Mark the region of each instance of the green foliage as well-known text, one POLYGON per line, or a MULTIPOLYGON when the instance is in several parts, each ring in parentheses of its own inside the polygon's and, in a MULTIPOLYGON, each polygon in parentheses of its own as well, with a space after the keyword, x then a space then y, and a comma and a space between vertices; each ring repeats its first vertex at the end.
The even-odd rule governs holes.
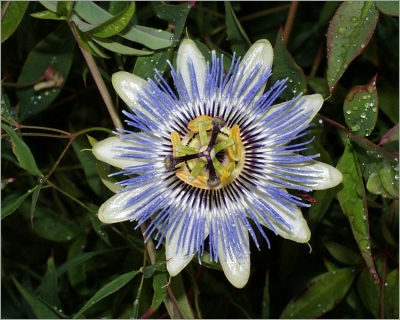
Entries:
POLYGON ((234 2, 202 1, 186 3, 164 2, 43 1, 39 2, 2 2, 2 178, 2 318, 9 318, 246 318, 399 318, 398 241, 399 233, 398 102, 398 1, 358 2, 234 2), (251 277, 244 289, 234 289, 225 278, 220 263, 210 261, 208 252, 198 258, 197 254, 181 274, 171 279, 166 269, 165 252, 162 243, 151 258, 137 224, 129 222, 106 225, 99 221, 96 214, 103 203, 121 188, 115 169, 96 160, 90 151, 94 143, 110 136, 126 107, 116 95, 110 82, 112 74, 119 70, 125 70, 145 79, 154 77, 155 68, 170 81, 168 61, 174 64, 180 41, 187 36, 194 40, 208 62, 211 58, 211 49, 225 56, 225 68, 229 67, 233 51, 241 57, 256 40, 267 38, 274 46, 273 75, 268 84, 287 78, 291 79, 279 101, 284 101, 302 92, 323 94, 325 102, 306 139, 314 137, 313 148, 303 154, 320 154, 320 160, 335 166, 343 173, 344 181, 336 188, 316 191, 309 195, 317 202, 302 210, 312 232, 310 247, 283 239, 266 230, 272 248, 260 239, 261 252, 251 245, 251 277))

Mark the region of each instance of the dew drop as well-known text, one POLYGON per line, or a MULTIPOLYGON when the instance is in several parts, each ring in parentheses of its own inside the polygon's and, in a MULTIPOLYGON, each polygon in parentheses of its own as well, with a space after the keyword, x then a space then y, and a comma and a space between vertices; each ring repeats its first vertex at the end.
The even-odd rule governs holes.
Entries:
POLYGON ((337 33, 341 35, 345 33, 346 31, 346 27, 340 27, 337 29, 337 33))
POLYGON ((350 20, 353 24, 354 23, 358 22, 359 19, 355 16, 352 16, 350 20))
POLYGON ((394 177, 395 180, 399 180, 399 175, 397 173, 394 177))
POLYGON ((364 133, 366 135, 364 136, 369 136, 371 133, 372 132, 368 129, 366 129, 364 133))
POLYGON ((358 107, 357 106, 353 106, 353 110, 356 111, 358 110, 358 107))
POLYGON ((360 117, 363 119, 367 118, 366 117, 366 115, 363 111, 363 113, 361 113, 360 117))
POLYGON ((367 95, 365 95, 361 98, 365 100, 367 99, 367 95))
POLYGON ((375 113, 378 111, 377 108, 373 108, 372 111, 375 113))
POLYGON ((361 48, 365 48, 365 44, 361 44, 361 48))
POLYGON ((358 131, 359 129, 360 131, 360 126, 357 124, 353 125, 351 125, 351 130, 354 132, 358 131))
POLYGON ((350 115, 352 112, 351 110, 347 110, 346 113, 350 115))

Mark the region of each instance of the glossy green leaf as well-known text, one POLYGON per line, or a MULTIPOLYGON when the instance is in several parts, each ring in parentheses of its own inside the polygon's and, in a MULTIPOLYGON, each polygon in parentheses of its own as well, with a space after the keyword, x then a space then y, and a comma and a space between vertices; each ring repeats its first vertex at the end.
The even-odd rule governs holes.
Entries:
POLYGON ((237 57, 243 57, 251 45, 251 43, 249 39, 236 16, 231 5, 228 1, 224 1, 225 7, 225 23, 226 21, 228 40, 230 41, 230 45, 232 52, 236 52, 237 57))
POLYGON ((337 195, 341 209, 348 219, 356 242, 360 250, 362 256, 371 272, 377 277, 374 262, 371 253, 371 243, 369 233, 369 226, 367 202, 360 166, 356 159, 354 150, 349 140, 347 140, 344 152, 338 163, 337 168, 342 172, 343 176, 342 188, 337 195))
POLYGON ((270 317, 270 303, 269 284, 269 269, 266 273, 266 278, 263 290, 262 305, 261 314, 261 318, 264 319, 269 319, 270 317))
POLYGON ((369 136, 374 128, 378 117, 378 94, 376 88, 376 75, 367 85, 357 86, 353 87, 348 93, 344 102, 343 110, 345 119, 347 125, 356 135, 365 136, 369 136))
POLYGON ((82 48, 91 54, 96 57, 105 58, 110 58, 109 56, 105 55, 94 41, 89 38, 91 37, 88 36, 78 28, 74 22, 72 22, 73 27, 79 44, 82 48))
MULTIPOLYGON (((204 252, 202 256, 200 258, 202 266, 203 265, 209 268, 222 271, 223 270, 221 264, 220 266, 220 262, 211 261, 210 256, 211 255, 207 252, 204 252)), ((193 262, 197 262, 198 264, 198 254, 196 253, 192 260, 193 262)))
POLYGON ((385 215, 382 215, 380 219, 381 229, 382 234, 385 240, 389 245, 394 247, 397 248, 398 246, 398 239, 395 238, 385 218, 385 215))
POLYGON ((57 10, 56 12, 63 15, 68 15, 68 14, 72 8, 73 4, 73 1, 57 1, 57 10))
POLYGON ((185 319, 194 319, 194 313, 188 300, 181 273, 176 276, 172 278, 170 283, 170 287, 175 298, 177 304, 174 309, 177 313, 174 317, 182 317, 185 319))
POLYGON ((53 309, 53 308, 48 305, 41 299, 32 293, 27 290, 14 278, 13 279, 14 283, 19 291, 25 299, 26 301, 32 309, 34 313, 37 317, 39 319, 58 319, 60 318, 57 313, 53 309))
POLYGON ((328 250, 331 255, 337 260, 342 263, 350 265, 362 264, 363 260, 359 253, 354 251, 343 245, 330 241, 323 241, 323 242, 325 246, 328 250))
MULTIPOLYGON (((50 241, 63 242, 69 241, 74 238, 79 234, 79 229, 75 223, 63 216, 49 209, 39 205, 37 205, 35 211, 33 223, 33 231, 42 238, 50 240, 50 241)), ((31 206, 25 205, 20 207, 26 219, 30 220, 31 214, 31 206)))
POLYGON ((2 1, 1 6, 2 11, 1 30, 1 43, 8 39, 14 32, 17 28, 21 21, 29 4, 29 1, 2 1), (3 17, 3 12, 8 5, 8 7, 5 12, 3 17))
MULTIPOLYGON (((135 25, 136 26, 128 25, 119 35, 126 39, 139 43, 153 50, 161 49, 172 46, 172 42, 170 39, 173 34, 159 29, 155 29, 143 26, 135 25)), ((95 4, 90 1, 76 1, 74 8, 79 15, 81 17, 91 24, 99 24, 112 17, 112 15, 95 4)))
POLYGON ((366 267, 360 274, 357 280, 356 285, 357 290, 362 301, 364 305, 371 313, 375 318, 379 318, 380 310, 380 300, 381 292, 380 287, 374 278, 370 273, 366 267))
POLYGON ((339 269, 336 265, 325 257, 324 257, 323 261, 325 266, 328 271, 334 271, 339 269))
POLYGON ((380 194, 384 197, 398 199, 399 189, 398 178, 399 180, 398 154, 376 145, 367 139, 356 135, 349 135, 349 137, 354 144, 354 148, 361 164, 361 168, 364 179, 367 181, 366 186, 368 191, 374 194, 380 194))
POLYGON ((133 72, 136 75, 144 79, 150 78, 154 80, 155 70, 156 68, 162 75, 166 69, 168 65, 167 60, 171 59, 171 48, 161 50, 149 56, 143 57, 139 57, 137 58, 133 72))
POLYGON ((168 21, 173 28, 174 32, 172 43, 176 45, 179 41, 181 35, 186 21, 187 16, 193 4, 190 2, 180 4, 176 5, 172 5, 168 4, 157 6, 155 9, 157 17, 168 21))
POLYGON ((90 29, 90 34, 97 37, 103 38, 110 37, 117 34, 123 30, 127 26, 133 15, 135 11, 135 2, 130 2, 129 6, 125 8, 125 9, 106 21, 91 30, 90 29))
POLYGON ((55 13, 49 10, 45 11, 37 12, 30 14, 30 15, 35 18, 41 19, 60 20, 66 20, 66 16, 61 14, 55 13))
POLYGON ((289 78, 287 82, 286 81, 287 88, 281 93, 280 97, 284 99, 291 99, 300 94, 301 93, 305 93, 307 86, 306 79, 302 70, 295 62, 286 48, 284 44, 283 34, 283 30, 280 29, 275 43, 274 50, 274 62, 272 68, 273 73, 270 80, 270 83, 274 83, 279 80, 289 78))
POLYGON ((385 296, 384 304, 385 310, 385 319, 399 319, 399 269, 395 269, 388 273, 386 277, 385 288, 384 292, 385 296))
POLYGON ((384 135, 382 137, 379 142, 379 145, 383 145, 394 141, 398 141, 399 139, 399 124, 397 124, 392 128, 384 135))
POLYGON ((22 139, 22 138, 18 136, 14 130, 6 124, 2 123, 1 127, 9 134, 12 141, 13 148, 13 152, 17 158, 19 163, 22 168, 26 170, 33 175, 43 177, 43 175, 40 171, 37 166, 34 158, 29 148, 22 139))
POLYGON ((8 121, 9 122, 14 125, 17 124, 16 117, 16 112, 14 108, 12 106, 8 96, 4 90, 1 90, 1 117, 8 121))
POLYGON ((128 6, 129 2, 130 1, 110 1, 108 11, 110 14, 115 15, 122 11, 123 10, 128 6))
POLYGON ((343 298, 352 284, 355 274, 354 270, 351 268, 344 268, 325 273, 318 276, 311 280, 296 297, 290 301, 280 316, 281 319, 298 318, 308 319, 311 318, 316 318, 322 315, 326 312, 334 308, 343 298))
POLYGON ((57 11, 57 2, 59 1, 40 1, 41 4, 47 9, 51 11, 56 13, 57 11))
POLYGON ((57 293, 58 289, 58 283, 57 274, 54 262, 54 258, 52 255, 47 261, 47 270, 45 275, 41 284, 37 289, 38 295, 41 298, 49 304, 58 310, 60 310, 61 304, 57 293))
POLYGON ((373 2, 361 1, 350 1, 341 3, 330 23, 327 35, 327 46, 328 66, 327 73, 328 85, 331 93, 335 86, 353 59, 363 52, 374 32, 378 18, 379 12, 373 2))
MULTIPOLYGON (((18 80, 19 84, 29 83, 37 80, 42 77, 47 69, 51 66, 62 74, 65 82, 70 70, 74 54, 75 44, 75 40, 67 24, 64 21, 56 30, 39 42, 36 46, 30 53, 25 62, 18 80)), ((20 105, 19 121, 21 122, 30 116, 40 112, 50 105, 59 94, 64 83, 59 87, 53 87, 37 91, 32 87, 17 89, 17 95, 20 105)))
POLYGON ((32 194, 32 192, 38 187, 37 185, 34 189, 30 190, 21 196, 9 202, 8 202, 1 207, 1 219, 2 219, 13 213, 24 201, 28 196, 32 194))
POLYGON ((78 158, 83 168, 87 182, 92 189, 97 195, 101 195, 101 182, 99 177, 97 173, 96 164, 97 160, 96 159, 90 150, 85 137, 79 136, 73 141, 72 145, 76 155, 78 158))
POLYGON ((376 6, 379 10, 380 11, 385 14, 398 17, 399 15, 399 2, 397 1, 375 1, 375 4, 376 6))
POLYGON ((77 318, 93 305, 101 300, 106 297, 122 288, 124 286, 134 278, 140 271, 133 271, 124 274, 118 277, 104 286, 99 290, 96 293, 73 317, 75 319, 77 318))
POLYGON ((119 43, 106 38, 98 38, 92 37, 93 41, 94 41, 98 44, 106 49, 107 49, 114 52, 125 55, 132 55, 139 56, 150 55, 154 53, 151 51, 145 51, 136 49, 123 45, 119 43))
POLYGON ((90 218, 92 225, 92 226, 94 230, 101 240, 103 240, 108 246, 112 247, 112 245, 109 238, 107 233, 106 232, 101 229, 103 229, 105 225, 102 223, 100 221, 96 216, 92 215, 91 214, 90 218))
POLYGON ((383 85, 379 86, 379 106, 381 111, 391 120, 393 124, 399 123, 399 95, 398 88, 389 85, 388 83, 384 83, 383 85))
MULTIPOLYGON (((37 201, 41 190, 42 184, 43 183, 39 183, 35 189, 33 190, 32 195, 32 199, 30 213, 30 217, 32 222, 33 222, 34 214, 36 207, 37 201)), ((40 180, 42 180, 41 177, 40 180)))
MULTIPOLYGON (((79 265, 97 255, 98 255, 110 252, 110 251, 111 250, 108 249, 104 250, 99 250, 90 252, 80 253, 75 255, 69 259, 64 263, 57 269, 57 276, 61 276, 64 273, 79 265)), ((79 241, 82 242, 82 240, 79 241)))

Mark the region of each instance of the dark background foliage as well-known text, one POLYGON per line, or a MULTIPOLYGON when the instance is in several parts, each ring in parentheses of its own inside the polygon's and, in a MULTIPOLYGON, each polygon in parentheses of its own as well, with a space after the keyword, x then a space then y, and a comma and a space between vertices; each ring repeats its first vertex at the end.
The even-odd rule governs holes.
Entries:
POLYGON ((133 3, 100 1, 95 4, 115 16, 125 9, 130 26, 152 27, 151 36, 141 34, 135 42, 121 37, 115 21, 94 22, 87 15, 95 11, 67 2, 2 2, 2 164, 2 318, 70 318, 75 316, 88 318, 169 317, 175 311, 175 316, 207 318, 398 318, 398 101, 399 73, 398 2, 274 2, 270 1, 206 2, 158 2, 138 1, 130 14, 133 3), (110 83, 111 74, 119 70, 126 70, 145 78, 152 77, 156 67, 170 79, 166 60, 174 61, 180 40, 186 35, 195 40, 207 59, 212 48, 230 59, 233 50, 242 55, 252 43, 264 37, 275 47, 273 80, 289 77, 293 82, 281 97, 282 102, 298 93, 321 93, 326 100, 310 134, 316 137, 312 153, 321 152, 320 160, 338 167, 346 175, 343 184, 333 189, 314 192, 311 196, 318 201, 303 213, 312 231, 310 247, 283 239, 266 230, 271 242, 270 249, 260 236, 261 251, 252 246, 250 280, 243 289, 236 289, 229 284, 217 263, 198 264, 196 257, 179 276, 173 278, 168 289, 163 248, 157 250, 157 264, 152 266, 139 230, 130 222, 108 225, 99 222, 96 213, 101 204, 114 194, 103 183, 108 173, 116 170, 97 162, 90 152, 91 146, 86 134, 99 141, 109 136, 126 106, 117 97, 110 83), (49 65, 61 72, 64 80, 60 86, 34 91, 32 82, 44 82, 41 77, 49 65), (72 22, 84 21, 93 27, 99 24, 115 31, 106 36, 98 30, 85 31, 83 24, 74 29, 72 22), (340 45, 359 46, 360 50, 353 54, 346 49, 339 54, 326 50, 340 45), (117 112, 111 117, 102 93, 108 92, 117 112), (356 15, 355 29, 341 29, 356 15), (114 47, 113 53, 103 40, 129 48, 114 47), (372 103, 362 116, 360 102, 372 103), (162 301, 165 297, 175 309, 172 313, 162 301), (79 46, 73 34, 82 36, 79 46), (93 50, 90 54, 80 48, 86 46, 93 50), (352 11, 356 4, 362 9, 352 11))

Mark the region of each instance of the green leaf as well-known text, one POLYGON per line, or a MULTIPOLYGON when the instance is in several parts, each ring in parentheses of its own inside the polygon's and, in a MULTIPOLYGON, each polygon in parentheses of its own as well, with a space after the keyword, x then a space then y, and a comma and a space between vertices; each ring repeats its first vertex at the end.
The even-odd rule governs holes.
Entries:
POLYGON ((357 285, 356 287, 362 302, 375 318, 380 318, 380 300, 381 292, 380 287, 368 270, 369 269, 365 268, 360 274, 357 280, 357 285))
POLYGON ((104 250, 99 250, 90 252, 80 253, 75 255, 69 259, 64 263, 57 269, 57 276, 61 276, 64 273, 79 265, 97 255, 106 253, 110 252, 109 248, 104 250))
POLYGON ((90 30, 90 34, 97 37, 103 38, 110 37, 117 34, 123 30, 127 26, 133 15, 135 11, 135 2, 130 2, 130 5, 120 12, 111 18, 105 21, 96 27, 90 30))
POLYGON ((374 194, 380 194, 385 197, 398 199, 399 190, 398 171, 399 170, 398 163, 398 154, 378 146, 374 144, 367 139, 366 138, 354 135, 349 135, 350 140, 355 143, 354 148, 361 164, 362 164, 361 169, 364 177, 367 181, 367 190, 374 194))
POLYGON ((391 120, 393 124, 399 123, 399 95, 398 88, 391 86, 387 83, 379 85, 379 106, 381 111, 391 120))
POLYGON ((378 117, 378 96, 375 84, 376 84, 376 77, 375 75, 367 85, 361 85, 353 87, 348 93, 344 102, 343 110, 346 123, 352 132, 353 131, 357 135, 364 136, 369 136, 374 128, 378 117))
MULTIPOLYGON (((33 231, 42 238, 50 240, 50 241, 63 242, 69 241, 74 238, 79 234, 79 229, 75 223, 63 216, 49 209, 39 205, 37 205, 35 210, 34 221, 34 226, 33 231)), ((27 203, 20 207, 20 209, 26 219, 30 221, 31 213, 31 206, 27 203)))
POLYGON ((327 52, 328 62, 327 79, 331 94, 336 84, 354 58, 363 52, 373 34, 379 16, 379 12, 376 8, 373 2, 363 1, 344 2, 340 5, 330 23, 327 35, 327 52))
POLYGON ((1 90, 1 117, 10 122, 12 125, 16 125, 17 123, 16 119, 15 121, 16 115, 15 109, 12 106, 8 96, 5 91, 6 90, 1 90))
POLYGON ((325 273, 318 276, 311 280, 296 297, 290 301, 280 316, 281 319, 296 318, 304 318, 302 319, 316 318, 328 311, 333 309, 343 298, 349 289, 355 276, 355 271, 351 268, 343 268, 325 273))
MULTIPOLYGON (((119 35, 126 39, 139 43, 153 50, 160 49, 172 46, 172 41, 169 39, 173 36, 171 33, 157 29, 137 25, 133 26, 129 24, 119 35)), ((75 4, 74 9, 80 16, 91 24, 99 24, 112 17, 112 15, 95 4, 90 1, 77 1, 75 4)))
POLYGON ((169 5, 169 4, 157 6, 155 9, 157 17, 166 20, 173 26, 174 34, 172 41, 173 44, 177 44, 179 41, 181 35, 189 12, 193 5, 190 1, 182 4, 176 5, 169 5))
POLYGON ((41 4, 47 9, 53 12, 57 13, 57 2, 59 1, 40 1, 41 4))
POLYGON ((6 203, 5 205, 1 207, 1 219, 2 219, 13 213, 24 201, 38 186, 37 185, 34 189, 30 190, 28 190, 28 192, 21 196, 15 199, 10 202, 6 203))
POLYGON ((139 57, 137 58, 133 72, 136 75, 144 79, 150 78, 154 80, 155 70, 156 68, 162 75, 168 66, 167 61, 170 57, 171 53, 171 48, 167 49, 161 50, 152 54, 152 55, 144 57, 139 57))
POLYGON ((54 262, 53 255, 47 261, 47 271, 40 286, 37 288, 38 296, 49 304, 57 309, 60 309, 61 305, 58 295, 58 291, 57 274, 54 262))
POLYGON ((362 255, 371 273, 374 273, 379 282, 371 253, 371 244, 369 232, 369 224, 367 206, 367 201, 359 164, 355 158, 355 152, 349 140, 347 139, 344 153, 343 154, 338 163, 337 168, 342 172, 343 176, 342 188, 337 195, 341 209, 348 219, 355 239, 362 255))
POLYGON ((92 37, 92 38, 96 43, 105 48, 109 50, 120 54, 127 55, 132 55, 139 56, 150 55, 154 53, 151 51, 145 51, 136 49, 123 45, 119 43, 106 38, 100 38, 92 37))
POLYGON ((136 276, 140 271, 133 271, 124 274, 118 277, 106 285, 96 292, 96 294, 91 298, 89 300, 74 316, 73 318, 75 319, 79 317, 79 316, 93 305, 98 302, 104 298, 117 291, 124 286, 136 276))
POLYGON ((399 17, 399 2, 397 1, 375 1, 374 3, 381 12, 388 15, 399 17))
MULTIPOLYGON (((211 261, 210 256, 211 255, 207 252, 204 252, 202 256, 200 258, 202 266, 203 265, 209 268, 217 270, 223 271, 222 267, 220 264, 220 262, 211 261)), ((196 253, 192 260, 193 261, 197 263, 198 263, 198 254, 196 253)))
POLYGON ((87 182, 92 189, 97 195, 101 195, 101 182, 99 177, 97 173, 96 164, 97 161, 93 154, 89 149, 86 138, 83 136, 79 136, 73 141, 72 145, 75 152, 83 168, 87 182))
POLYGON ((53 11, 46 10, 48 11, 43 11, 30 14, 32 17, 40 19, 44 19, 59 20, 66 20, 66 15, 64 15, 52 12, 53 11))
POLYGON ((22 295, 28 303, 31 308, 38 319, 58 319, 60 318, 56 312, 41 299, 32 293, 27 290, 13 277, 14 284, 15 284, 18 290, 22 295))
POLYGON ((17 135, 15 131, 6 124, 2 123, 1 126, 10 136, 13 146, 13 152, 17 158, 19 163, 22 168, 26 170, 30 173, 36 176, 43 177, 43 175, 40 171, 37 166, 34 158, 29 148, 21 138, 17 135))
POLYGON ((77 39, 78 42, 82 48, 91 54, 96 57, 105 58, 110 58, 109 56, 103 53, 96 43, 93 42, 88 35, 80 30, 73 21, 72 23, 77 39))
POLYGON ((175 315, 175 317, 182 317, 185 319, 194 319, 194 314, 188 299, 181 274, 181 273, 176 276, 172 278, 170 283, 170 287, 175 298, 177 305, 175 305, 175 310, 178 314, 175 315))
POLYGON ((386 276, 385 289, 384 293, 385 295, 384 305, 385 309, 385 319, 399 319, 399 269, 395 269, 386 276))
POLYGON ((236 53, 238 57, 244 57, 244 56, 251 45, 251 43, 248 37, 243 29, 234 12, 231 5, 228 1, 224 1, 225 7, 225 23, 226 21, 228 39, 230 42, 231 50, 236 53))
POLYGON ((65 15, 67 16, 70 11, 71 10, 73 5, 73 1, 57 1, 57 11, 55 11, 59 14, 65 15))
POLYGON ((132 26, 129 26, 123 30, 120 34, 124 38, 141 44, 153 50, 157 50, 171 47, 173 43, 173 38, 171 33, 163 30, 150 28, 148 27, 136 25, 132 26))
POLYGON ((330 241, 323 241, 323 242, 325 246, 333 257, 340 262, 346 264, 351 265, 362 264, 363 260, 359 253, 356 252, 343 245, 330 241))
POLYGON ((379 145, 383 145, 394 141, 398 141, 399 139, 399 124, 397 124, 392 128, 383 136, 382 137, 379 142, 379 145))
POLYGON ((61 91, 70 70, 74 54, 75 44, 75 40, 66 22, 62 22, 60 26, 53 32, 38 43, 28 56, 25 62, 18 80, 18 84, 23 84, 35 81, 44 75, 45 71, 51 66, 63 75, 64 81, 59 87, 54 87, 35 91, 34 87, 22 88, 17 90, 17 95, 20 107, 19 121, 21 122, 27 118, 42 111, 54 101, 61 91))
POLYGON ((262 303, 261 318, 264 319, 269 319, 270 315, 270 303, 269 284, 269 269, 266 273, 266 278, 263 291, 262 303))
POLYGON ((29 4, 29 1, 10 1, 8 2, 2 1, 1 6, 2 11, 1 30, 1 43, 8 39, 14 32, 17 28, 21 21, 29 4), (3 11, 7 5, 8 7, 3 17, 3 11))
POLYGON ((280 97, 283 99, 292 99, 296 96, 301 93, 305 93, 307 86, 306 79, 302 70, 295 62, 286 48, 284 44, 283 34, 283 30, 281 29, 279 30, 274 49, 274 61, 272 71, 273 73, 270 80, 270 83, 274 83, 279 80, 289 78, 287 82, 286 81, 287 88, 281 93, 280 97))
MULTIPOLYGON (((101 239, 109 246, 112 247, 112 245, 109 239, 108 234, 103 231, 102 229, 105 225, 102 223, 100 221, 96 216, 92 215, 91 214, 90 218, 92 225, 93 228, 96 233, 99 237, 101 239)), ((96 211, 97 213, 98 209, 98 207, 96 211)))

